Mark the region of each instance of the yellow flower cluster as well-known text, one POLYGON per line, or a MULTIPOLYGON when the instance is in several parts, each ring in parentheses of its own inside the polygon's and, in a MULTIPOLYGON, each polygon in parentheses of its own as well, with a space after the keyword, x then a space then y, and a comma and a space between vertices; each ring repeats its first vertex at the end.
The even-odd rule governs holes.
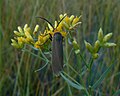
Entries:
POLYGON ((76 17, 73 15, 72 14, 69 18, 67 15, 67 14, 62 15, 62 14, 59 16, 61 20, 64 16, 66 16, 62 23, 63 26, 70 30, 74 28, 78 25, 82 23, 81 21, 80 23, 81 16, 77 17, 76 15, 76 17))
POLYGON ((54 27, 50 24, 47 22, 48 25, 43 33, 38 33, 39 25, 36 25, 33 31, 32 31, 30 27, 26 24, 23 29, 19 26, 18 29, 18 31, 14 31, 15 36, 14 39, 11 39, 12 42, 11 45, 17 48, 23 48, 24 44, 29 44, 36 48, 39 48, 37 49, 42 48, 40 49, 44 48, 45 43, 46 44, 49 44, 52 39, 52 38, 56 32, 60 32, 63 37, 66 37, 67 36, 67 32, 64 31, 65 28, 68 31, 75 28, 78 24, 81 24, 80 20, 81 16, 79 17, 72 15, 70 17, 66 15, 68 14, 62 14, 58 17, 60 17, 60 20, 56 21, 55 22, 54 27))
MULTIPOLYGON (((15 38, 10 40, 12 41, 11 45, 17 48, 23 48, 23 46, 25 43, 28 44, 34 44, 34 42, 35 42, 33 38, 33 34, 31 28, 29 27, 28 26, 26 23, 23 29, 19 26, 18 27, 18 31, 14 31, 14 34, 17 36, 13 37, 15 38)), ((34 30, 36 31, 38 29, 39 25, 36 25, 35 29, 34 30)))

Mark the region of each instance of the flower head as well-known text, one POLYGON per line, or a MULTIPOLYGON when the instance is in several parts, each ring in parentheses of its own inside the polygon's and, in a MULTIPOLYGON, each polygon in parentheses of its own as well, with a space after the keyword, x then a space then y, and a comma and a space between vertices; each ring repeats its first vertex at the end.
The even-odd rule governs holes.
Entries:
MULTIPOLYGON (((70 30, 75 28, 77 25, 81 24, 80 20, 81 18, 81 16, 77 17, 76 15, 76 17, 73 15, 69 16, 71 17, 67 16, 66 16, 64 20, 62 22, 63 26, 66 28, 70 30)), ((64 16, 68 14, 62 14, 58 17, 60 17, 60 19, 64 17, 64 16)))

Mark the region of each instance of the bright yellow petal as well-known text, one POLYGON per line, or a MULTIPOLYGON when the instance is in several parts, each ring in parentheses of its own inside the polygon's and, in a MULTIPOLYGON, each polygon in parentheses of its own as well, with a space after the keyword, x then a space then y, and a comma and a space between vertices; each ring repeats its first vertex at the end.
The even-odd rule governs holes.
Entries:
POLYGON ((79 20, 79 18, 77 17, 73 19, 72 25, 76 24, 79 20))
POLYGON ((66 16, 63 21, 64 21, 69 25, 70 24, 70 20, 68 16, 66 16))

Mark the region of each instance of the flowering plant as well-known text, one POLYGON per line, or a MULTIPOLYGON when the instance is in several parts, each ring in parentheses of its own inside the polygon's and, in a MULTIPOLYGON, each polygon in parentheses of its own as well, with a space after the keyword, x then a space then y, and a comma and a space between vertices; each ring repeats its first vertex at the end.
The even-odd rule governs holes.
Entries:
MULTIPOLYGON (((88 64, 82 55, 81 55, 80 47, 78 43, 77 42, 76 38, 71 35, 73 33, 71 32, 75 32, 76 29, 75 29, 80 23, 81 25, 81 16, 78 17, 73 15, 69 16, 66 14, 63 14, 59 15, 59 20, 55 22, 54 26, 46 19, 42 17, 39 17, 42 19, 46 21, 47 21, 47 26, 43 32, 39 32, 39 25, 36 25, 33 31, 26 23, 24 27, 25 28, 18 27, 18 31, 14 31, 15 36, 14 39, 11 39, 12 43, 10 44, 16 48, 23 48, 25 44, 27 44, 31 46, 35 49, 37 50, 50 51, 49 49, 51 49, 51 41, 52 43, 52 65, 51 65, 55 74, 61 73, 60 74, 66 81, 69 84, 73 87, 79 90, 84 90, 88 96, 90 96, 92 93, 91 89, 95 89, 102 81, 105 76, 112 67, 111 66, 113 65, 110 65, 103 75, 101 75, 100 79, 93 84, 93 85, 91 84, 92 70, 93 61, 99 57, 99 51, 101 48, 108 47, 106 48, 116 46, 116 45, 117 44, 108 42, 110 39, 112 35, 112 33, 108 33, 108 34, 104 36, 103 33, 102 29, 100 28, 98 32, 98 37, 93 46, 88 42, 85 39, 84 41, 86 48, 91 55, 92 58, 88 64), (63 41, 62 39, 68 40, 69 39, 71 40, 70 44, 73 45, 74 52, 77 56, 78 55, 80 54, 80 56, 84 62, 85 67, 86 65, 86 70, 89 71, 89 86, 88 90, 87 87, 86 89, 84 83, 80 84, 66 73, 64 71, 63 73, 61 72, 63 68, 63 47, 62 43, 63 41), (75 30, 73 31, 70 30, 75 30)), ((65 63, 65 66, 66 64, 68 71, 70 67, 72 71, 73 71, 79 75, 72 67, 69 63, 68 61, 70 56, 67 55, 66 57, 68 58, 65 63)), ((67 49, 68 42, 66 41, 67 42, 65 46, 66 48, 66 54, 68 54, 67 49)), ((48 64, 48 60, 46 58, 46 60, 48 64)), ((85 70, 83 73, 86 72, 85 70)), ((82 80, 81 76, 80 77, 82 80)))

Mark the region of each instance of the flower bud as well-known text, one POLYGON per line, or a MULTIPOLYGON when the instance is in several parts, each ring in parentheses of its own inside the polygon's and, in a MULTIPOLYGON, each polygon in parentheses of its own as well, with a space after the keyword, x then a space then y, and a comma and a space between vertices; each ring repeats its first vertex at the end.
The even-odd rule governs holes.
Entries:
POLYGON ((106 43, 105 42, 104 47, 113 47, 117 45, 114 43, 106 43))
POLYGON ((46 24, 48 24, 48 28, 52 31, 53 31, 53 27, 48 23, 46 24))
POLYGON ((99 50, 100 46, 100 42, 101 41, 97 40, 94 45, 94 53, 97 53, 99 50))
POLYGON ((75 50, 75 54, 81 53, 80 52, 79 48, 78 50, 75 50))
POLYGON ((34 31, 35 32, 37 32, 39 28, 39 25, 36 25, 34 31))
POLYGON ((85 41, 84 42, 86 47, 90 53, 93 53, 93 48, 91 44, 85 41))
POLYGON ((21 36, 21 33, 17 31, 14 31, 14 34, 18 36, 21 36))
POLYGON ((71 22, 74 18, 74 15, 71 15, 69 19, 70 19, 71 22))
POLYGON ((18 31, 21 33, 23 33, 23 31, 21 27, 19 25, 18 27, 18 31))
POLYGON ((37 31, 38 33, 39 25, 36 25, 33 32, 33 35, 36 35, 37 31))
POLYGON ((12 43, 18 43, 13 39, 11 39, 12 43))
POLYGON ((103 40, 103 32, 101 28, 100 27, 98 34, 98 39, 101 43, 103 40))
POLYGON ((12 41, 11 45, 16 48, 20 48, 20 47, 17 42, 13 39, 10 40, 12 41))
POLYGON ((80 51, 79 46, 76 40, 75 41, 75 37, 72 43, 75 50, 75 52, 77 55, 80 51))
POLYGON ((28 26, 28 24, 25 24, 24 27, 24 31, 28 26))
POLYGON ((103 41, 103 42, 107 42, 112 36, 112 33, 108 33, 108 34, 104 36, 103 41))

